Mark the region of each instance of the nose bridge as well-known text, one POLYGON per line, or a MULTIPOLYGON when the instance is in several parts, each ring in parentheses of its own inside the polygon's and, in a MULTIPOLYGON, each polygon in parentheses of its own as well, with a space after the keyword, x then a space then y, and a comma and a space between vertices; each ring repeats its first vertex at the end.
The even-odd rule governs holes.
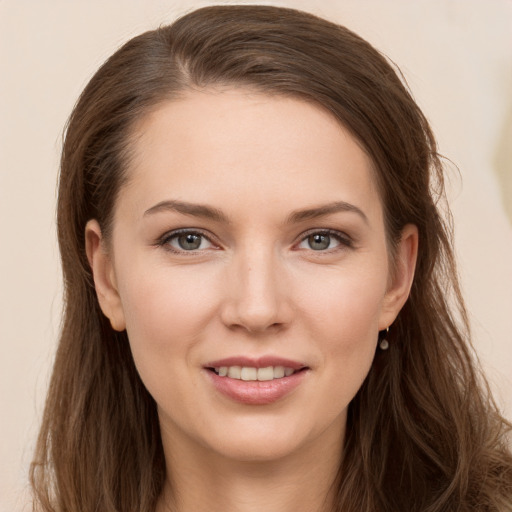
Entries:
POLYGON ((251 332, 263 331, 272 326, 282 325, 288 322, 287 306, 283 286, 283 278, 280 259, 274 247, 270 244, 258 243, 245 245, 237 251, 229 269, 228 283, 229 295, 225 310, 225 320, 226 324, 241 326, 251 332))

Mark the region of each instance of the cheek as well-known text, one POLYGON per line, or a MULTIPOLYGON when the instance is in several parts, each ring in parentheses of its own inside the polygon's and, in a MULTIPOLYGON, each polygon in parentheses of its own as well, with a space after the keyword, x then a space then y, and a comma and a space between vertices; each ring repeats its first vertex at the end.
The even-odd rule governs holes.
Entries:
POLYGON ((171 365, 178 373, 181 368, 185 369, 186 364, 193 355, 194 348, 200 341, 201 334, 205 332, 213 316, 216 301, 215 290, 220 288, 207 280, 214 281, 214 276, 198 279, 197 270, 183 268, 176 272, 165 266, 157 266, 148 271, 129 271, 121 281, 124 285, 120 291, 126 322, 126 327, 135 361, 142 376, 147 369, 156 372, 160 367, 163 374, 171 365))
POLYGON ((370 272, 364 273, 355 272, 340 273, 333 279, 324 281, 324 287, 310 287, 310 294, 303 294, 304 300, 302 308, 309 324, 310 336, 315 342, 321 355, 320 366, 325 376, 325 394, 332 402, 328 406, 332 408, 333 414, 349 404, 369 372, 374 357, 377 341, 379 320, 387 281, 385 272, 370 272))
POLYGON ((380 265, 376 264, 372 271, 362 272, 357 269, 345 269, 316 281, 311 275, 311 282, 305 286, 300 294, 303 298, 301 308, 308 317, 325 333, 326 341, 330 340, 332 344, 332 350, 337 350, 341 347, 356 348, 366 341, 368 334, 376 334, 378 330, 378 323, 383 304, 387 282, 386 272, 377 270, 380 265))

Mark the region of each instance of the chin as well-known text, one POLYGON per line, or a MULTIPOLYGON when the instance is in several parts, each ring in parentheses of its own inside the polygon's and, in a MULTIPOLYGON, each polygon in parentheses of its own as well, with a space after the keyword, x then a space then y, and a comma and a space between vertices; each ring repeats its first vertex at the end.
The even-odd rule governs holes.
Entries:
POLYGON ((253 417, 238 421, 229 429, 224 425, 219 425, 219 430, 211 433, 216 437, 207 440, 210 448, 225 458, 242 462, 269 462, 281 460, 301 453, 305 446, 312 445, 320 432, 316 432, 312 424, 309 429, 303 422, 296 419, 273 418, 273 420, 253 417), (289 428, 282 428, 288 423, 289 428))
POLYGON ((300 451, 300 446, 290 440, 284 440, 269 439, 268 436, 260 437, 259 436, 251 439, 244 438, 235 440, 231 439, 221 446, 216 450, 219 455, 229 460, 241 462, 267 463, 284 459, 300 451))

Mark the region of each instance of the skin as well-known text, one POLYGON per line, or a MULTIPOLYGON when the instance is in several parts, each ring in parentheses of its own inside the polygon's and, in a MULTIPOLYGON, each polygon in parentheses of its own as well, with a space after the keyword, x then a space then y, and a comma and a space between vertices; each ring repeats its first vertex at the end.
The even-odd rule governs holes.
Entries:
POLYGON ((96 221, 89 221, 86 230, 87 251, 101 308, 116 330, 126 329, 139 375, 157 403, 169 477, 158 510, 197 511, 305 511, 326 510, 331 499, 329 489, 341 460, 347 408, 367 375, 377 347, 378 332, 391 325, 408 296, 413 277, 418 238, 415 226, 405 226, 396 254, 396 270, 392 275, 381 204, 371 161, 354 138, 327 112, 302 100, 259 94, 243 89, 193 91, 156 109, 136 126, 134 141, 135 156, 128 171, 130 180, 120 192, 115 210, 112 238, 107 244, 96 221), (208 361, 239 355, 254 357, 274 355, 302 362, 309 368, 300 385, 283 399, 268 405, 245 405, 224 397, 213 387, 203 367, 208 361), (227 219, 221 220, 154 206, 169 200, 206 205, 221 211, 227 219), (342 201, 353 208, 287 222, 292 213, 342 201), (205 236, 197 249, 185 251, 171 231, 188 228, 205 236), (316 245, 310 235, 327 230, 336 232, 316 245))

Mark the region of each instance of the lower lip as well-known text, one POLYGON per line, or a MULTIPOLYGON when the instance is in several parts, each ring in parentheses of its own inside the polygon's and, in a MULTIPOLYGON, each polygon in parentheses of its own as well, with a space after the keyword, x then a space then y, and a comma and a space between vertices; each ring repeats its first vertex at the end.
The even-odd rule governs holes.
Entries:
POLYGON ((214 386, 220 393, 237 402, 249 405, 264 405, 273 403, 287 396, 298 387, 305 377, 307 370, 303 370, 295 373, 290 376, 268 381, 246 381, 225 377, 221 377, 214 372, 209 370, 205 370, 214 386))

